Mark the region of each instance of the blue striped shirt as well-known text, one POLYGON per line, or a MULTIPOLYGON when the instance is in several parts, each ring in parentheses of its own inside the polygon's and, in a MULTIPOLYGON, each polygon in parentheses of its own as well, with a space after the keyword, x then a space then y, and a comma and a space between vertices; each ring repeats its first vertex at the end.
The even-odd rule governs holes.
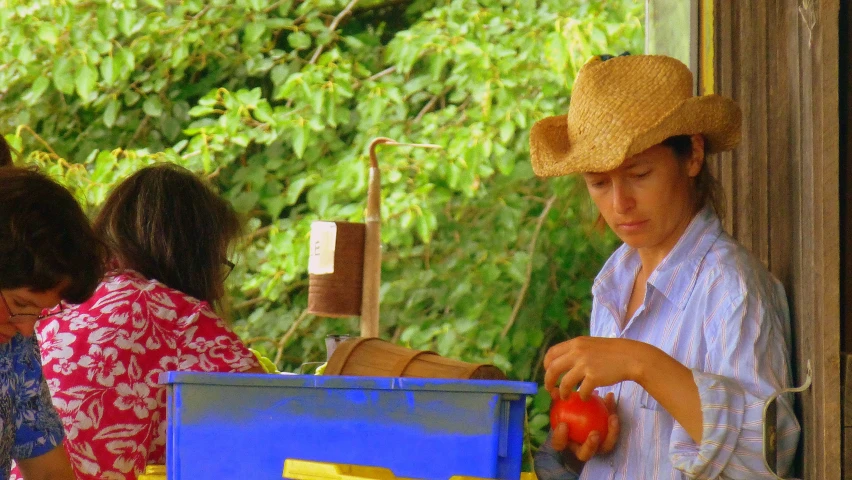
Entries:
MULTIPOLYGON (((692 370, 699 391, 703 416, 702 441, 697 445, 684 430, 640 385, 627 381, 597 390, 602 396, 612 391, 617 399, 621 430, 616 448, 608 454, 593 457, 584 467, 580 479, 752 479, 775 478, 766 471, 762 458, 763 440, 762 412, 766 398, 791 383, 789 314, 784 289, 758 259, 722 230, 719 218, 707 207, 698 213, 673 249, 649 277, 643 303, 625 325, 623 321, 631 289, 641 264, 636 250, 623 244, 609 259, 597 277, 592 292, 594 297, 591 319, 591 336, 636 339, 656 346, 692 370)), ((778 470, 782 475, 788 471, 795 455, 800 429, 791 407, 791 398, 780 396, 778 403, 778 470)), ((541 480, 577 478, 556 462, 557 455, 546 443, 536 456, 536 470, 541 480)))

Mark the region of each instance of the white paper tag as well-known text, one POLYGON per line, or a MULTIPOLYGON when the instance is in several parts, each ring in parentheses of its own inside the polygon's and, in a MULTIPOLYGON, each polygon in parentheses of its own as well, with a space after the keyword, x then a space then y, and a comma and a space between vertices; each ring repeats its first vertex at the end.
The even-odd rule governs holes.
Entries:
POLYGON ((316 275, 330 274, 334 272, 334 264, 336 237, 337 228, 335 222, 317 221, 311 223, 309 263, 308 268, 309 274, 316 275))

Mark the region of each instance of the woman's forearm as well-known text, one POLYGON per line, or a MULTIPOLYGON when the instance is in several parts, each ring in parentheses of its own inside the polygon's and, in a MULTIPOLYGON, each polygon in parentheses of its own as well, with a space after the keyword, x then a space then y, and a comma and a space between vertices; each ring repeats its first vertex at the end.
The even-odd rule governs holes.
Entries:
POLYGON ((635 380, 640 385, 679 423, 696 443, 700 443, 702 439, 703 419, 701 404, 698 388, 694 380, 692 371, 658 348, 651 345, 646 345, 650 348, 639 357, 639 366, 635 380))

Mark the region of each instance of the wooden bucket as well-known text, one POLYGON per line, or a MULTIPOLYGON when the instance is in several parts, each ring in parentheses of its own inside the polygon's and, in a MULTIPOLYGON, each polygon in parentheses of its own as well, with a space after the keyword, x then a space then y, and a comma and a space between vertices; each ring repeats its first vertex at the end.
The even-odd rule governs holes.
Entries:
POLYGON ((347 317, 360 315, 362 307, 362 284, 364 261, 365 224, 345 222, 314 222, 312 229, 319 223, 330 227, 331 234, 318 238, 311 238, 311 263, 309 267, 308 312, 315 315, 327 317, 347 317), (322 269, 319 273, 312 271, 314 259, 326 257, 317 262, 322 269))
POLYGON ((324 375, 437 378, 488 380, 506 380, 505 374, 495 366, 487 364, 474 364, 443 357, 433 352, 408 349, 380 339, 356 337, 340 343, 329 360, 324 375))

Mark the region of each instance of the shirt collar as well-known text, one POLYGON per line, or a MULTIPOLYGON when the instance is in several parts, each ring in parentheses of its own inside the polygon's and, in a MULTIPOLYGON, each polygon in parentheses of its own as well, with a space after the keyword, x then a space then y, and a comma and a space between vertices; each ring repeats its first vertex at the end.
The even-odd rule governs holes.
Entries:
MULTIPOLYGON (((679 308, 683 310, 696 283, 700 264, 722 231, 721 223, 714 211, 708 206, 697 213, 674 247, 658 266, 648 279, 648 283, 679 308)), ((600 301, 617 305, 626 304, 626 298, 621 298, 630 294, 630 288, 624 288, 634 282, 641 261, 636 250, 624 244, 608 260, 596 278, 591 292, 600 301)))

